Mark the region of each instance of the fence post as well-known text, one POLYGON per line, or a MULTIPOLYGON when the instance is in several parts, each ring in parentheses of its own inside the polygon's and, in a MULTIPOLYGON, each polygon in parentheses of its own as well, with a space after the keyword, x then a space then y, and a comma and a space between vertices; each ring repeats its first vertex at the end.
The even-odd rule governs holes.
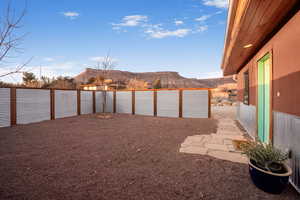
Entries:
POLYGON ((79 88, 77 91, 77 115, 81 115, 81 91, 79 88))
POLYGON ((113 113, 116 113, 116 100, 117 102, 116 95, 116 90, 114 90, 113 93, 113 113))
POLYGON ((208 118, 211 118, 211 97, 212 93, 211 95, 211 91, 212 90, 208 89, 208 118))
POLYGON ((179 118, 182 118, 183 108, 183 93, 182 89, 179 89, 179 118))
POLYGON ((50 89, 50 106, 51 120, 54 120, 55 118, 55 89, 50 89))
POLYGON ((103 100, 102 107, 102 112, 105 113, 106 111, 106 103, 107 95, 107 91, 105 90, 106 91, 102 91, 102 96, 103 100))
POLYGON ((153 106, 154 113, 154 116, 157 116, 157 92, 155 89, 153 92, 153 104, 154 108, 153 106))
POLYGON ((11 120, 11 126, 13 126, 17 124, 17 115, 16 100, 16 89, 17 88, 13 87, 11 88, 10 89, 10 116, 11 114, 10 118, 11 116, 10 122, 11 120))
POLYGON ((95 91, 92 91, 92 95, 93 107, 93 113, 96 113, 96 95, 95 91))
POLYGON ((136 91, 132 90, 132 113, 134 116, 135 112, 135 92, 136 91))

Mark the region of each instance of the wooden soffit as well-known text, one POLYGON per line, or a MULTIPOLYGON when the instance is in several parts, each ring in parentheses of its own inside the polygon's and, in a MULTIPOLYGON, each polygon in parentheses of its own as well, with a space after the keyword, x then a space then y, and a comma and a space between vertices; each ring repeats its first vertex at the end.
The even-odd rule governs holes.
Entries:
POLYGON ((274 31, 284 20, 297 3, 299 0, 231 0, 229 7, 228 17, 226 35, 222 63, 221 67, 225 76, 237 73, 242 66, 246 63, 269 38, 274 31), (246 45, 250 45, 252 47, 245 48, 246 45))

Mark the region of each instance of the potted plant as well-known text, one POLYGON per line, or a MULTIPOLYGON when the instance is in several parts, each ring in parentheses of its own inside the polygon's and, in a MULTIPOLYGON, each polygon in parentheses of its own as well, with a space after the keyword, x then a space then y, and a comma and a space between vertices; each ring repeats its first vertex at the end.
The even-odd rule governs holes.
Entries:
POLYGON ((292 173, 291 168, 284 163, 288 158, 288 153, 285 153, 280 150, 276 148, 271 144, 265 144, 259 141, 250 141, 240 145, 243 154, 245 154, 249 159, 249 172, 252 180, 255 185, 259 188, 266 192, 274 194, 279 194, 285 189, 288 184, 289 177, 292 173))

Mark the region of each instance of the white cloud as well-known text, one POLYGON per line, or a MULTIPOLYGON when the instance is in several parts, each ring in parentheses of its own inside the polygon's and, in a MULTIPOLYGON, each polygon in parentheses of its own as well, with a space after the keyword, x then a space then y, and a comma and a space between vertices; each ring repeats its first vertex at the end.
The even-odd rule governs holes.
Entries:
MULTIPOLYGON (((80 65, 74 62, 64 62, 60 63, 52 63, 48 65, 37 66, 35 65, 27 66, 21 71, 31 72, 35 74, 38 78, 40 75, 40 71, 42 76, 46 76, 52 78, 52 77, 63 76, 74 76, 79 73, 80 67, 80 65)), ((0 81, 11 82, 15 83, 20 82, 18 83, 22 82, 22 73, 17 73, 12 75, 3 77, 4 78, 0 78, 0 81)), ((8 67, 4 68, 0 68, 0 75, 10 71, 12 71, 13 67, 8 67)))
POLYGON ((195 21, 203 22, 210 18, 212 16, 210 15, 203 15, 200 17, 195 19, 195 21))
POLYGON ((133 27, 141 25, 148 21, 148 17, 144 15, 129 15, 131 16, 126 16, 122 18, 122 22, 120 23, 112 23, 113 29, 115 30, 119 30, 121 26, 122 27, 133 27))
POLYGON ((72 20, 77 18, 77 16, 78 18, 80 14, 77 12, 72 12, 68 11, 70 12, 63 12, 62 14, 66 17, 72 20))
POLYGON ((174 21, 175 25, 178 25, 176 26, 184 24, 184 22, 180 20, 176 20, 174 21))
MULTIPOLYGON (((148 17, 144 15, 130 15, 122 18, 121 23, 112 23, 112 29, 119 33, 128 31, 123 27, 139 27, 143 33, 150 38, 154 38, 159 39, 170 37, 176 37, 181 38, 185 37, 190 34, 202 32, 208 29, 208 26, 202 24, 202 26, 194 26, 194 28, 179 28, 171 30, 167 27, 164 24, 164 27, 161 23, 159 24, 152 24, 147 22, 150 21, 148 17)), ((204 15, 199 18, 196 19, 196 21, 204 22, 207 19, 216 14, 213 14, 209 15, 204 15)), ((185 24, 183 20, 179 20, 175 19, 173 23, 177 26, 183 25, 185 24)))
POLYGON ((197 27, 196 32, 203 32, 207 30, 208 30, 208 26, 206 25, 202 25, 204 26, 199 26, 197 27))
POLYGON ((145 30, 145 33, 149 35, 151 38, 162 39, 160 38, 171 37, 179 37, 181 38, 186 36, 192 31, 189 29, 177 29, 172 31, 168 30, 166 30, 160 27, 161 26, 157 26, 155 27, 149 28, 145 30))
POLYGON ((219 8, 227 8, 228 6, 228 2, 229 4, 228 0, 204 0, 202 1, 204 5, 209 6, 213 6, 219 8))
POLYGON ((208 72, 202 73, 197 77, 200 79, 205 79, 214 78, 218 78, 223 77, 223 73, 222 70, 220 70, 218 71, 208 72))
POLYGON ((44 61, 48 62, 52 62, 56 59, 50 57, 46 57, 45 59, 44 57, 44 61))

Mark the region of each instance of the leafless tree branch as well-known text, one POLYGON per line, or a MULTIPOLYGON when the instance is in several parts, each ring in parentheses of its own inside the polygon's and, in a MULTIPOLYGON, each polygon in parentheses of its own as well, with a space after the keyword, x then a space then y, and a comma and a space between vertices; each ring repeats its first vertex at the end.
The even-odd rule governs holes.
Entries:
POLYGON ((97 68, 102 70, 103 77, 106 78, 107 78, 106 76, 108 75, 109 71, 114 69, 115 67, 115 63, 114 59, 110 56, 110 52, 109 51, 105 57, 104 57, 103 61, 99 62, 97 62, 97 68))
MULTIPOLYGON (((0 21, 0 66, 13 56, 10 56, 14 53, 21 53, 20 50, 21 50, 20 45, 26 34, 18 34, 18 30, 22 28, 22 27, 21 23, 26 13, 26 9, 24 8, 21 13, 17 16, 16 17, 16 13, 11 7, 11 1, 9 0, 5 13, 1 16, 0 21)), ((10 72, 4 74, 0 74, 0 78, 6 76, 11 75, 19 72, 33 59, 31 58, 24 63, 15 67, 15 69, 10 71, 10 72)))
POLYGON ((22 71, 31 61, 33 58, 28 59, 25 63, 24 63, 16 67, 15 68, 15 69, 9 72, 2 74, 0 74, 0 78, 10 75, 18 73, 22 73, 25 71, 22 71))

